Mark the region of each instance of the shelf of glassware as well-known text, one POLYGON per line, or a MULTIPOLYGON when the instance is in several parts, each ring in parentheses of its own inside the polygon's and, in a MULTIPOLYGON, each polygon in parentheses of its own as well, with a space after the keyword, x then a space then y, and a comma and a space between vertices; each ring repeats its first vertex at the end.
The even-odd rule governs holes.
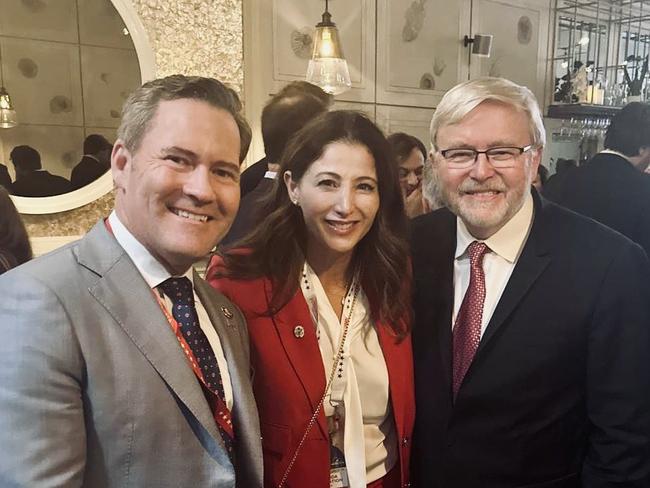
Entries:
POLYGON ((566 119, 577 117, 577 118, 594 117, 611 118, 619 111, 621 107, 608 105, 584 104, 577 103, 575 104, 555 104, 549 105, 548 109, 547 116, 551 118, 566 119))

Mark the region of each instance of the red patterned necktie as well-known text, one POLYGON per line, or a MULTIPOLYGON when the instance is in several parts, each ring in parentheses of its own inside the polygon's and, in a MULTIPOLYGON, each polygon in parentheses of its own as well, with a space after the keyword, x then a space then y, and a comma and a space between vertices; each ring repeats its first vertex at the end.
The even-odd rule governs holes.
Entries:
POLYGON ((457 316, 453 332, 453 396, 455 400, 461 384, 478 348, 480 340, 482 316, 486 290, 485 285, 485 277, 482 264, 484 256, 489 249, 485 243, 474 241, 468 247, 468 252, 470 259, 470 281, 457 316))
POLYGON ((180 327, 180 331, 185 342, 189 346, 192 353, 190 360, 194 360, 198 365, 203 377, 204 390, 208 390, 206 396, 213 411, 218 428, 230 457, 234 460, 234 434, 230 412, 226 405, 223 384, 217 360, 207 338, 200 326, 195 305, 191 280, 185 277, 173 277, 164 281, 159 286, 172 302, 172 315, 180 327))

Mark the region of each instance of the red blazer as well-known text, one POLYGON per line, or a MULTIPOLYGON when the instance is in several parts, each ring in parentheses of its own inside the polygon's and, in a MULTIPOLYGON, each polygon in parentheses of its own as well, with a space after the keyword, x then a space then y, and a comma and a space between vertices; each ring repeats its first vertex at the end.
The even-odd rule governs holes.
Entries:
MULTIPOLYGON (((207 276, 208 282, 240 307, 246 318, 249 330, 254 392, 260 415, 264 464, 264 487, 277 487, 315 409, 323 394, 326 384, 325 373, 315 332, 307 304, 299 289, 288 304, 272 317, 264 316, 271 297, 270 281, 266 279, 234 280, 214 277, 215 267, 220 258, 213 258, 207 276), (294 333, 297 326, 303 326, 304 336, 294 333)), ((415 412, 412 352, 410 336, 399 342, 386 324, 377 324, 378 336, 388 368, 390 396, 399 445, 399 465, 402 486, 409 486, 409 461, 415 412)), ((297 488, 329 488, 329 444, 325 417, 322 411, 304 443, 285 486, 297 488)))

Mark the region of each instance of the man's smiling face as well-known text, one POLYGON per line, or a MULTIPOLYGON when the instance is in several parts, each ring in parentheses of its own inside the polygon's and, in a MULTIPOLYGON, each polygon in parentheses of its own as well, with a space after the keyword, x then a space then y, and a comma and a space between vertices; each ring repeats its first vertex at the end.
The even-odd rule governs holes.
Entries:
POLYGON ((480 151, 495 147, 524 147, 533 143, 528 118, 524 112, 506 104, 490 101, 485 101, 472 110, 458 123, 440 127, 435 138, 437 151, 433 156, 439 179, 442 197, 447 207, 462 220, 475 238, 484 239, 493 234, 512 218, 521 207, 530 191, 530 187, 541 158, 541 150, 534 149, 519 156, 512 167, 498 169, 493 167, 484 154, 479 155, 475 163, 468 168, 454 168, 447 164, 439 151, 454 148, 469 148, 480 151))
POLYGON ((117 190, 115 207, 118 217, 139 242, 145 246, 151 254, 173 274, 182 274, 195 262, 207 254, 228 231, 239 206, 239 166, 240 134, 234 118, 226 111, 199 100, 181 99, 161 102, 138 147, 132 154, 119 139, 116 143, 112 157, 112 170, 117 190))

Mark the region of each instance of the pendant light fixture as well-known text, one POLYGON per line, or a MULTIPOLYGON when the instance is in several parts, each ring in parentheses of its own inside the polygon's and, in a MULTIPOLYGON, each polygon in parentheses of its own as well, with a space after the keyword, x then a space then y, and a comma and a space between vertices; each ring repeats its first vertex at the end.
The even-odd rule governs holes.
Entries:
POLYGON ((321 87, 325 92, 335 95, 345 92, 351 87, 351 81, 347 63, 344 57, 341 43, 336 25, 331 21, 331 15, 328 10, 328 0, 325 0, 325 11, 322 15, 322 21, 316 25, 316 30, 312 58, 309 62, 307 72, 306 81, 321 87))
POLYGON ((2 57, 1 46, 0 49, 0 128, 11 128, 18 125, 15 111, 9 94, 3 84, 4 78, 2 68, 2 57))

